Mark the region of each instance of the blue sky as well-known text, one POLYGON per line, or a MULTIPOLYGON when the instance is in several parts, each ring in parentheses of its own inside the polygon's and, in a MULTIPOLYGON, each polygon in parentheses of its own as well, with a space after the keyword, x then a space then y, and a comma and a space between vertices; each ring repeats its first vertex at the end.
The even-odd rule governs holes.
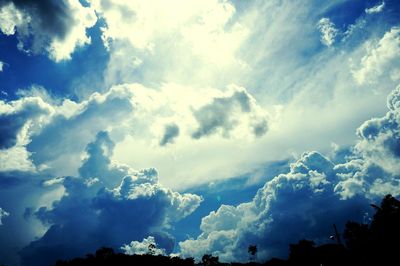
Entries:
POLYGON ((334 224, 343 225, 347 220, 368 221, 369 205, 388 193, 398 196, 400 192, 400 129, 400 4, 396 0, 378 1, 345 0, 325 1, 236 0, 170 1, 65 0, 61 1, 0 0, 0 265, 45 265, 56 259, 81 256, 105 245, 126 253, 143 252, 143 247, 153 242, 163 254, 173 253, 198 259, 205 253, 212 253, 224 261, 247 261, 247 245, 257 244, 260 260, 287 255, 287 245, 304 237, 325 244, 334 224))

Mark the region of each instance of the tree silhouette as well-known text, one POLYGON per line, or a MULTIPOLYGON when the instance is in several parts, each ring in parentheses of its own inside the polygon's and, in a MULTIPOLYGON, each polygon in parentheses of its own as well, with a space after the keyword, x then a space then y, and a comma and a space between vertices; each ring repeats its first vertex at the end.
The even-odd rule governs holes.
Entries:
POLYGON ((204 254, 202 258, 202 262, 204 266, 208 266, 215 265, 219 264, 219 257, 217 256, 215 257, 210 254, 204 254))
POLYGON ((314 265, 315 263, 315 245, 314 241, 303 239, 304 240, 300 240, 297 244, 290 244, 289 247, 289 262, 295 262, 300 264, 298 265, 314 265))
POLYGON ((112 248, 104 247, 103 247, 98 250, 97 250, 95 254, 96 258, 102 259, 106 259, 111 257, 115 254, 113 249, 112 248))
POLYGON ((254 261, 256 257, 256 256, 258 249, 257 251, 257 246, 255 245, 249 245, 248 250, 249 255, 250 259, 250 261, 254 261))
POLYGON ((348 222, 346 225, 344 236, 346 240, 346 245, 353 257, 354 261, 362 261, 364 265, 397 265, 391 263, 394 261, 399 261, 400 233, 400 201, 390 195, 386 195, 383 199, 380 206, 373 204, 370 205, 376 210, 370 225, 364 224, 359 224, 355 222, 348 222))

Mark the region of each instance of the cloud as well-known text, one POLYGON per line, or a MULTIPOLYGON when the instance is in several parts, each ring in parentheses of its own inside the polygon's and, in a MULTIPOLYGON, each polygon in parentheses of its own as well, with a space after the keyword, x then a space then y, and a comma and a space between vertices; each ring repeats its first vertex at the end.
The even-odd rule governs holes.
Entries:
POLYGON ((65 0, 59 1, 47 0, 43 1, 21 0, 0 0, 0 29, 4 34, 9 35, 17 34, 19 41, 18 48, 34 54, 43 53, 48 53, 49 57, 57 62, 70 59, 72 54, 76 48, 90 43, 90 38, 86 34, 86 29, 94 26, 97 20, 94 10, 89 7, 84 7, 78 0, 65 0))
POLYGON ((132 241, 129 245, 125 245, 121 247, 125 254, 130 255, 135 255, 133 254, 141 255, 145 254, 162 255, 166 255, 166 253, 165 249, 163 249, 157 248, 157 245, 153 236, 149 236, 149 237, 143 239, 141 242, 137 241, 132 241))
MULTIPOLYGON (((171 188, 185 188, 214 180, 225 179, 251 172, 266 161, 282 159, 305 150, 326 150, 332 140, 343 146, 353 143, 356 125, 368 118, 384 112, 381 104, 388 88, 397 80, 399 70, 387 66, 391 79, 387 79, 386 70, 376 78, 376 87, 370 90, 366 83, 361 86, 353 78, 348 61, 351 56, 359 71, 361 59, 369 53, 361 44, 365 41, 375 48, 374 36, 382 36, 391 30, 389 14, 379 18, 379 23, 371 16, 365 15, 363 5, 358 13, 335 14, 337 8, 348 11, 348 1, 309 1, 305 2, 281 1, 227 1, 207 0, 196 3, 185 1, 102 1, 85 2, 86 8, 96 9, 97 15, 102 19, 104 43, 109 46, 110 60, 104 73, 105 87, 111 90, 91 94, 88 98, 59 100, 37 95, 54 110, 50 115, 42 115, 43 123, 36 129, 36 122, 27 120, 17 132, 16 145, 0 150, 1 188, 0 205, 12 214, 1 229, 7 230, 11 220, 24 214, 21 206, 17 212, 7 204, 16 204, 33 207, 25 213, 35 213, 37 206, 48 206, 43 215, 50 215, 51 203, 64 195, 65 186, 76 184, 93 190, 95 194, 105 187, 116 192, 105 191, 96 196, 86 196, 89 202, 100 199, 115 204, 128 201, 117 189, 125 175, 136 177, 138 172, 116 161, 142 168, 154 165, 161 174, 160 183, 171 188), (334 39, 335 49, 322 49, 315 23, 322 17, 328 17, 340 28, 363 19, 366 23, 352 29, 347 40, 337 44, 339 32, 334 39), (242 94, 257 100, 249 112, 242 111, 240 100, 233 97, 236 90, 220 91, 232 82, 246 88, 242 94), (172 123, 179 126, 179 135, 173 145, 160 146, 160 142, 166 134, 165 126, 172 123), (56 191, 37 200, 40 189, 56 191), (204 130, 201 139, 193 139, 191 135, 199 129, 204 130), (80 176, 82 183, 68 181, 67 175, 80 176), (13 189, 30 181, 30 189, 13 189), (217 113, 222 113, 222 121, 213 126, 211 121, 218 121, 217 113), (219 106, 226 106, 231 112, 221 112, 219 106), (204 135, 209 124, 212 130, 204 135), (105 129, 108 133, 96 135, 105 129), (48 178, 46 183, 39 176, 48 178)), ((352 199, 364 191, 377 195, 397 188, 397 182, 387 182, 392 163, 383 166, 386 170, 364 159, 353 160, 343 159, 334 162, 334 172, 340 179, 334 189, 335 199, 352 199)), ((56 32, 40 31, 36 13, 15 3, 2 1, 0 21, 2 31, 16 36, 21 42, 20 49, 49 53, 56 32)), ((226 252, 235 250, 235 243, 229 242, 236 234, 232 229, 218 231, 229 219, 220 222, 207 221, 204 231, 213 231, 208 238, 221 250, 226 242, 226 252)), ((33 223, 35 215, 31 215, 31 221, 11 227, 19 238, 29 239, 40 238, 48 228, 33 223), (36 232, 23 236, 28 229, 36 232)), ((171 237, 156 230, 135 240, 140 240, 152 235, 161 246, 171 245, 171 237)), ((331 180, 324 170, 317 170, 327 175, 310 174, 306 177, 311 187, 331 180)), ((368 140, 384 153, 396 158, 385 143, 379 144, 377 140, 368 140)), ((242 212, 233 207, 224 209, 226 217, 240 216, 242 212)), ((63 235, 64 229, 54 226, 46 236, 63 235)), ((64 36, 75 36, 70 29, 76 23, 70 23, 64 36)), ((80 25, 81 40, 85 39, 87 27, 80 25)), ((358 157, 373 156, 360 147, 358 157)), ((57 39, 71 48, 73 43, 64 38, 57 39)), ((132 195, 144 195, 142 190, 132 188, 132 195)), ((72 6, 72 2, 58 1, 55 5, 72 6)), ((143 190, 158 195, 148 184, 143 190)), ((127 177, 123 185, 130 188, 132 181, 127 177)), ((390 2, 386 1, 385 14, 389 11, 390 2)), ((76 14, 68 11, 68 21, 76 14)), ((94 91, 96 86, 90 86, 84 90, 94 91)), ((21 98, 36 96, 19 94, 21 98)), ((206 250, 209 240, 202 242, 206 250)), ((86 21, 83 12, 79 18, 86 21)), ((127 239, 125 244, 136 239, 127 239)))
POLYGON ((34 165, 30 159, 31 154, 27 151, 25 147, 21 146, 15 146, 7 149, 0 150, 0 172, 20 171, 23 172, 35 172, 37 167, 34 165))
POLYGON ((108 86, 118 83, 145 82, 152 80, 151 84, 174 83, 185 85, 195 84, 205 86, 224 86, 228 84, 215 81, 224 80, 233 83, 229 74, 233 72, 238 73, 246 68, 246 64, 242 61, 237 59, 235 54, 247 36, 249 31, 241 21, 236 20, 236 10, 234 4, 229 1, 207 0, 196 3, 179 0, 175 0, 167 2, 160 0, 122 2, 115 0, 104 1, 94 0, 90 2, 101 19, 106 23, 102 29, 102 36, 105 46, 110 50, 110 59, 105 78, 108 86))
POLYGON ((385 2, 383 2, 381 3, 376 5, 370 8, 366 8, 365 11, 366 14, 373 14, 382 12, 385 6, 385 2))
POLYGON ((266 183, 263 188, 259 189, 252 201, 235 206, 222 205, 218 210, 212 212, 203 218, 200 226, 201 234, 195 239, 189 239, 179 243, 182 256, 193 256, 198 259, 204 254, 212 253, 225 261, 237 260, 242 261, 247 261, 247 246, 255 243, 259 249, 258 259, 262 260, 276 256, 287 256, 287 244, 303 238, 312 239, 320 244, 329 242, 328 237, 332 232, 331 224, 344 225, 348 219, 363 222, 368 211, 369 202, 377 202, 384 194, 400 195, 400 179, 398 167, 399 153, 399 141, 398 122, 400 107, 399 86, 388 97, 389 112, 382 118, 376 118, 365 122, 358 130, 359 140, 351 154, 345 155, 343 162, 335 163, 318 152, 304 152, 297 161, 291 164, 289 172, 275 177, 266 183))
POLYGON ((2 219, 5 218, 10 215, 9 213, 4 210, 0 207, 0 225, 4 224, 2 223, 2 219))
MULTIPOLYGON (((360 84, 376 83, 378 78, 386 73, 390 73, 389 70, 393 70, 400 69, 399 59, 400 57, 400 28, 394 27, 385 33, 383 37, 378 41, 367 42, 365 46, 366 55, 362 57, 360 64, 362 66, 353 69, 353 75, 356 81, 360 84)), ((395 75, 392 77, 398 80, 395 75)))
POLYGON ((28 138, 27 132, 23 132, 23 128, 32 127, 40 128, 43 123, 43 119, 42 118, 51 114, 53 110, 53 108, 38 97, 28 97, 8 103, 0 100, 0 129, 2 133, 0 137, 0 149, 7 149, 16 145, 19 138, 22 142, 28 138))
POLYGON ((165 129, 164 134, 161 140, 160 141, 160 146, 164 146, 170 143, 173 143, 175 139, 175 138, 179 136, 180 131, 179 127, 175 124, 172 123, 165 126, 165 129))
POLYGON ((355 147, 356 151, 362 154, 363 158, 367 159, 391 174, 396 174, 400 172, 400 131, 399 127, 400 119, 400 84, 388 97, 387 105, 389 109, 389 111, 384 117, 372 119, 367 121, 360 126, 357 131, 360 140, 355 147))
POLYGON ((0 206, 10 215, 4 219, 0 231, 0 247, 1 245, 0 253, 1 263, 13 265, 19 265, 19 256, 17 252, 35 238, 41 236, 46 228, 36 219, 32 215, 37 206, 49 206, 49 203, 59 198, 62 193, 58 187, 41 187, 40 184, 43 179, 50 178, 49 174, 44 171, 38 172, 37 168, 31 169, 23 169, 6 171, 4 168, 0 173, 0 206))
POLYGON ((197 130, 192 135, 193 139, 198 139, 215 134, 220 134, 225 137, 229 137, 231 133, 238 125, 247 120, 248 127, 252 128, 252 133, 256 136, 261 136, 265 134, 268 127, 266 118, 256 112, 260 109, 255 100, 245 89, 236 87, 231 89, 231 91, 222 96, 213 98, 211 102, 192 112, 199 125, 197 130))
MULTIPOLYGON (((99 132, 95 141, 87 146, 87 156, 80 169, 81 177, 66 177, 60 181, 65 189, 65 193, 60 200, 53 203, 51 207, 41 207, 35 213, 36 217, 49 228, 41 238, 32 242, 21 251, 22 265, 32 265, 32 260, 37 265, 43 265, 57 259, 78 256, 86 252, 92 252, 100 246, 110 246, 116 249, 129 242, 142 239, 150 235, 156 239, 162 249, 171 252, 173 247, 173 237, 166 232, 172 223, 185 217, 194 211, 199 205, 202 200, 199 196, 191 194, 182 194, 163 187, 158 182, 158 175, 155 169, 146 169, 138 171, 114 164, 105 158, 110 155, 113 144, 106 132, 99 132), (107 186, 113 178, 109 173, 120 172, 122 177, 116 186, 107 186), (92 177, 97 175, 97 181, 92 177)), ((60 182, 49 182, 55 184, 60 182)))
MULTIPOLYGON (((169 172, 171 163, 166 160, 166 156, 171 156, 170 143, 174 143, 174 147, 179 145, 179 149, 191 146, 184 144, 190 141, 191 143, 200 142, 192 138, 192 134, 207 123, 201 115, 205 111, 217 117, 221 111, 224 113, 224 123, 216 126, 210 134, 218 141, 227 137, 226 132, 232 140, 254 142, 263 137, 268 129, 268 112, 258 104, 254 98, 246 89, 233 86, 224 93, 215 88, 208 88, 198 92, 176 84, 166 84, 162 87, 153 89, 139 84, 124 84, 111 87, 107 92, 95 93, 80 101, 65 99, 57 99, 42 88, 36 88, 28 91, 22 90, 18 92, 19 102, 28 101, 28 99, 38 99, 50 110, 34 120, 26 118, 18 112, 17 105, 10 102, 4 102, 9 110, 7 114, 18 114, 21 119, 20 129, 14 130, 14 136, 23 139, 0 154, 4 160, 0 163, 6 171, 14 169, 26 169, 47 168, 54 176, 77 175, 81 164, 81 156, 85 151, 85 146, 94 140, 98 131, 107 130, 116 145, 116 152, 112 152, 103 160, 115 159, 129 165, 137 165, 140 169, 151 165, 172 177, 168 180, 176 180, 176 171, 169 172), (121 147, 128 150, 126 158, 121 151, 121 147), (124 143, 133 140, 140 143, 124 143), (230 122, 234 125, 227 131, 230 122), (203 125, 198 124, 201 117, 203 125), (175 143, 178 136, 180 141, 175 143)), ((193 168, 188 165, 179 170, 179 178, 187 180, 185 171, 193 168)), ((117 179, 121 176, 119 172, 107 173, 117 179)), ((96 178, 100 173, 90 172, 91 178, 96 178)), ((89 175, 90 169, 86 169, 88 174, 80 173, 81 176, 89 175)))
POLYGON ((328 47, 330 47, 334 44, 336 36, 337 36, 339 31, 336 28, 334 23, 328 18, 321 18, 318 23, 317 27, 321 34, 321 38, 320 39, 322 43, 328 47))
POLYGON ((36 165, 45 164, 52 167, 58 167, 62 169, 62 165, 66 166, 64 161, 69 161, 70 167, 78 167, 79 161, 79 156, 84 150, 85 145, 94 139, 95 135, 100 131, 106 129, 113 129, 119 126, 123 128, 125 120, 129 118, 129 114, 133 111, 133 104, 131 100, 134 95, 132 89, 126 86, 117 86, 112 88, 107 92, 102 94, 98 93, 94 93, 86 100, 77 103, 68 99, 64 100, 61 105, 55 107, 56 111, 51 120, 40 132, 40 134, 36 134, 27 145, 27 150, 33 152, 31 158, 36 165))
POLYGON ((208 216, 203 217, 200 228, 203 233, 196 239, 190 239, 179 243, 183 256, 193 256, 198 259, 205 253, 212 253, 225 261, 244 261, 248 260, 247 247, 251 244, 257 244, 259 251, 258 258, 262 260, 276 256, 287 257, 287 245, 302 238, 313 239, 320 242, 327 242, 329 236, 332 232, 331 223, 343 224, 348 219, 361 220, 368 202, 364 197, 356 197, 346 201, 341 200, 340 195, 333 191, 338 180, 334 172, 334 164, 317 152, 303 153, 299 160, 291 165, 290 172, 275 177, 261 188, 251 202, 241 204, 235 207, 231 206, 222 206, 215 212, 211 212, 208 216))
POLYGON ((1 61, 0 62, 0 72, 3 72, 5 63, 1 61))

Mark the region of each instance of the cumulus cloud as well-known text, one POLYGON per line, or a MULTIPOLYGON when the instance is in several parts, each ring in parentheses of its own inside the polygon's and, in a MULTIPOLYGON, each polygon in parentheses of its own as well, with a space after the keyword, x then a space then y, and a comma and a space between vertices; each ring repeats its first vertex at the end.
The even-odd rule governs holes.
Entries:
POLYGON ((276 256, 287 256, 287 245, 300 239, 305 238, 321 243, 326 243, 332 231, 332 223, 343 225, 348 219, 364 222, 365 215, 368 211, 368 202, 375 202, 388 193, 395 195, 400 195, 399 156, 399 100, 399 87, 388 96, 389 111, 384 118, 371 119, 363 124, 357 131, 360 139, 352 153, 346 155, 343 162, 335 163, 317 152, 306 152, 295 162, 291 164, 289 173, 281 174, 268 181, 257 193, 251 202, 241 204, 237 206, 223 206, 203 218, 200 226, 201 234, 195 239, 189 239, 179 243, 182 256, 193 256, 199 259, 203 254, 211 252, 226 261, 236 260, 245 261, 247 257, 247 246, 255 243, 259 248, 259 259, 264 259, 276 256))
POLYGON ((50 0, 42 1, 20 0, 0 0, 0 30, 6 35, 12 35, 17 34, 19 41, 18 48, 35 54, 44 52, 48 53, 50 58, 58 62, 62 60, 70 59, 72 54, 76 48, 90 43, 90 38, 86 33, 87 28, 93 27, 97 20, 94 10, 89 7, 84 7, 78 0, 68 0, 56 1, 50 0))
POLYGON ((390 111, 383 117, 369 120, 364 123, 358 128, 357 133, 360 138, 360 142, 358 142, 355 149, 363 155, 363 157, 376 164, 383 169, 392 174, 400 173, 400 126, 399 128, 400 120, 400 86, 398 86, 388 97, 387 105, 390 111))
POLYGON ((373 14, 382 12, 385 6, 385 2, 383 2, 381 3, 376 5, 370 8, 366 8, 365 11, 366 14, 373 14))
POLYGON ((145 254, 160 255, 166 255, 166 253, 165 249, 159 248, 157 248, 157 245, 153 236, 149 236, 149 237, 143 239, 141 242, 137 241, 132 241, 129 245, 125 245, 121 247, 125 254, 130 255, 135 255, 133 254, 141 255, 145 254))
POLYGON ((358 220, 364 216, 363 209, 368 202, 362 197, 355 197, 350 200, 344 201, 334 191, 338 179, 334 172, 334 164, 325 157, 316 152, 303 153, 299 160, 291 165, 290 172, 275 177, 261 188, 251 202, 241 204, 235 207, 231 206, 222 206, 216 211, 203 218, 200 227, 202 234, 196 239, 190 239, 179 243, 182 255, 200 258, 203 253, 212 253, 225 261, 237 260, 242 261, 247 261, 247 247, 251 244, 257 244, 259 251, 258 255, 261 260, 275 256, 287 256, 287 244, 303 238, 313 239, 320 242, 326 242, 332 231, 332 223, 344 224, 348 218, 358 220))
POLYGON ((166 125, 164 130, 165 130, 161 140, 160 141, 160 146, 164 146, 170 143, 173 143, 175 139, 175 138, 179 136, 180 130, 178 126, 175 124, 174 123, 166 125))
POLYGON ((0 225, 2 225, 2 219, 10 215, 9 213, 4 210, 0 207, 0 225))
MULTIPOLYGON (((390 31, 386 32, 382 38, 377 42, 367 42, 365 47, 366 51, 366 55, 362 57, 360 64, 362 67, 353 69, 353 75, 358 84, 365 84, 377 82, 377 78, 381 76, 389 70, 395 70, 400 68, 399 60, 400 56, 400 28, 396 27, 392 27, 390 31)), ((395 75, 392 77, 396 79, 395 75)))
POLYGON ((89 98, 78 103, 67 99, 61 105, 57 106, 56 111, 52 117, 50 123, 40 131, 40 134, 36 134, 27 145, 27 150, 34 152, 31 157, 34 163, 38 165, 45 163, 49 165, 60 163, 65 164, 65 161, 70 161, 70 164, 76 167, 79 159, 79 154, 83 152, 85 145, 94 139, 95 135, 100 131, 106 129, 112 129, 118 125, 122 127, 132 111, 134 106, 131 100, 133 96, 133 89, 123 86, 117 86, 112 88, 107 92, 102 94, 98 93, 92 94, 89 98))
POLYGON ((82 177, 66 177, 58 182, 49 182, 55 184, 62 182, 65 192, 61 199, 53 203, 51 207, 40 207, 35 214, 37 218, 50 227, 42 237, 31 243, 21 251, 22 265, 31 265, 33 260, 37 266, 49 263, 56 259, 77 256, 86 252, 92 252, 99 247, 104 245, 118 248, 124 244, 134 240, 140 240, 150 235, 154 238, 162 249, 171 252, 173 247, 173 237, 168 234, 167 230, 172 223, 192 213, 199 205, 202 200, 199 196, 191 194, 182 194, 163 187, 158 182, 158 175, 155 169, 146 169, 137 171, 116 165, 105 159, 110 153, 113 145, 106 132, 99 132, 95 141, 89 144, 87 148, 87 157, 84 161, 80 170, 82 177), (109 173, 115 172, 121 172, 120 180, 116 186, 108 186, 109 173), (92 177, 97 175, 97 180, 92 177))
POLYGON ((336 28, 334 23, 328 18, 321 18, 318 23, 317 27, 321 34, 321 38, 320 39, 322 43, 328 47, 330 47, 334 44, 336 36, 337 36, 339 31, 336 28))
POLYGON ((265 134, 268 127, 266 117, 259 113, 260 109, 255 100, 245 89, 236 87, 223 96, 213 98, 211 102, 192 112, 199 125, 198 127, 192 135, 193 139, 199 139, 203 137, 215 134, 220 134, 225 137, 229 137, 232 131, 240 124, 247 120, 248 125, 245 125, 252 129, 252 133, 256 136, 261 136, 265 134))
POLYGON ((79 170, 79 175, 84 178, 90 183, 96 182, 96 180, 100 180, 101 177, 108 177, 101 179, 104 184, 108 187, 116 186, 122 176, 133 173, 129 167, 123 165, 113 164, 110 158, 112 157, 115 144, 110 138, 107 132, 102 131, 97 134, 94 142, 88 144, 86 148, 86 155, 79 170))

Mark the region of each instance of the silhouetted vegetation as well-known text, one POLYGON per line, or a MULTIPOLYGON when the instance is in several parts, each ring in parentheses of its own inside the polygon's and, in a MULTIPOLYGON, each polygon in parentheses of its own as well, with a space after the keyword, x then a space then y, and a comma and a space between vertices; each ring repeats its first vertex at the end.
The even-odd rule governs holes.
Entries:
POLYGON ((255 245, 249 245, 248 250, 248 254, 249 252, 250 258, 249 256, 250 261, 254 261, 256 259, 256 255, 258 250, 257 251, 257 246, 255 245))
MULTIPOLYGON (((326 244, 318 246, 312 241, 304 239, 295 244, 289 244, 289 258, 285 260, 275 258, 263 263, 257 263, 252 261, 257 253, 257 245, 249 245, 248 250, 250 262, 245 264, 237 263, 224 264, 219 262, 219 258, 206 253, 198 265, 204 265, 208 266, 215 265, 262 265, 275 266, 282 265, 293 266, 298 265, 317 266, 346 265, 367 266, 371 265, 378 266, 400 265, 400 201, 389 195, 384 197, 380 206, 372 205, 376 212, 372 219, 370 224, 361 224, 356 222, 350 221, 346 224, 343 236, 344 243, 341 242, 340 236, 335 226, 335 235, 330 238, 337 241, 335 244, 326 244)), ((150 252, 144 255, 128 255, 114 252, 111 248, 101 248, 94 254, 87 255, 86 258, 77 258, 67 261, 57 261, 56 266, 100 266, 105 265, 109 266, 148 265, 166 265, 187 266, 196 265, 193 258, 183 259, 178 257, 156 256, 150 252)))
POLYGON ((56 262, 55 266, 107 266, 130 265, 146 265, 185 266, 192 266, 195 264, 194 259, 190 258, 184 259, 177 257, 170 257, 159 255, 155 256, 151 254, 137 255, 128 255, 120 253, 115 253, 112 249, 104 247, 96 251, 95 255, 90 254, 86 255, 86 258, 77 258, 67 261, 62 261, 60 260, 56 262))

